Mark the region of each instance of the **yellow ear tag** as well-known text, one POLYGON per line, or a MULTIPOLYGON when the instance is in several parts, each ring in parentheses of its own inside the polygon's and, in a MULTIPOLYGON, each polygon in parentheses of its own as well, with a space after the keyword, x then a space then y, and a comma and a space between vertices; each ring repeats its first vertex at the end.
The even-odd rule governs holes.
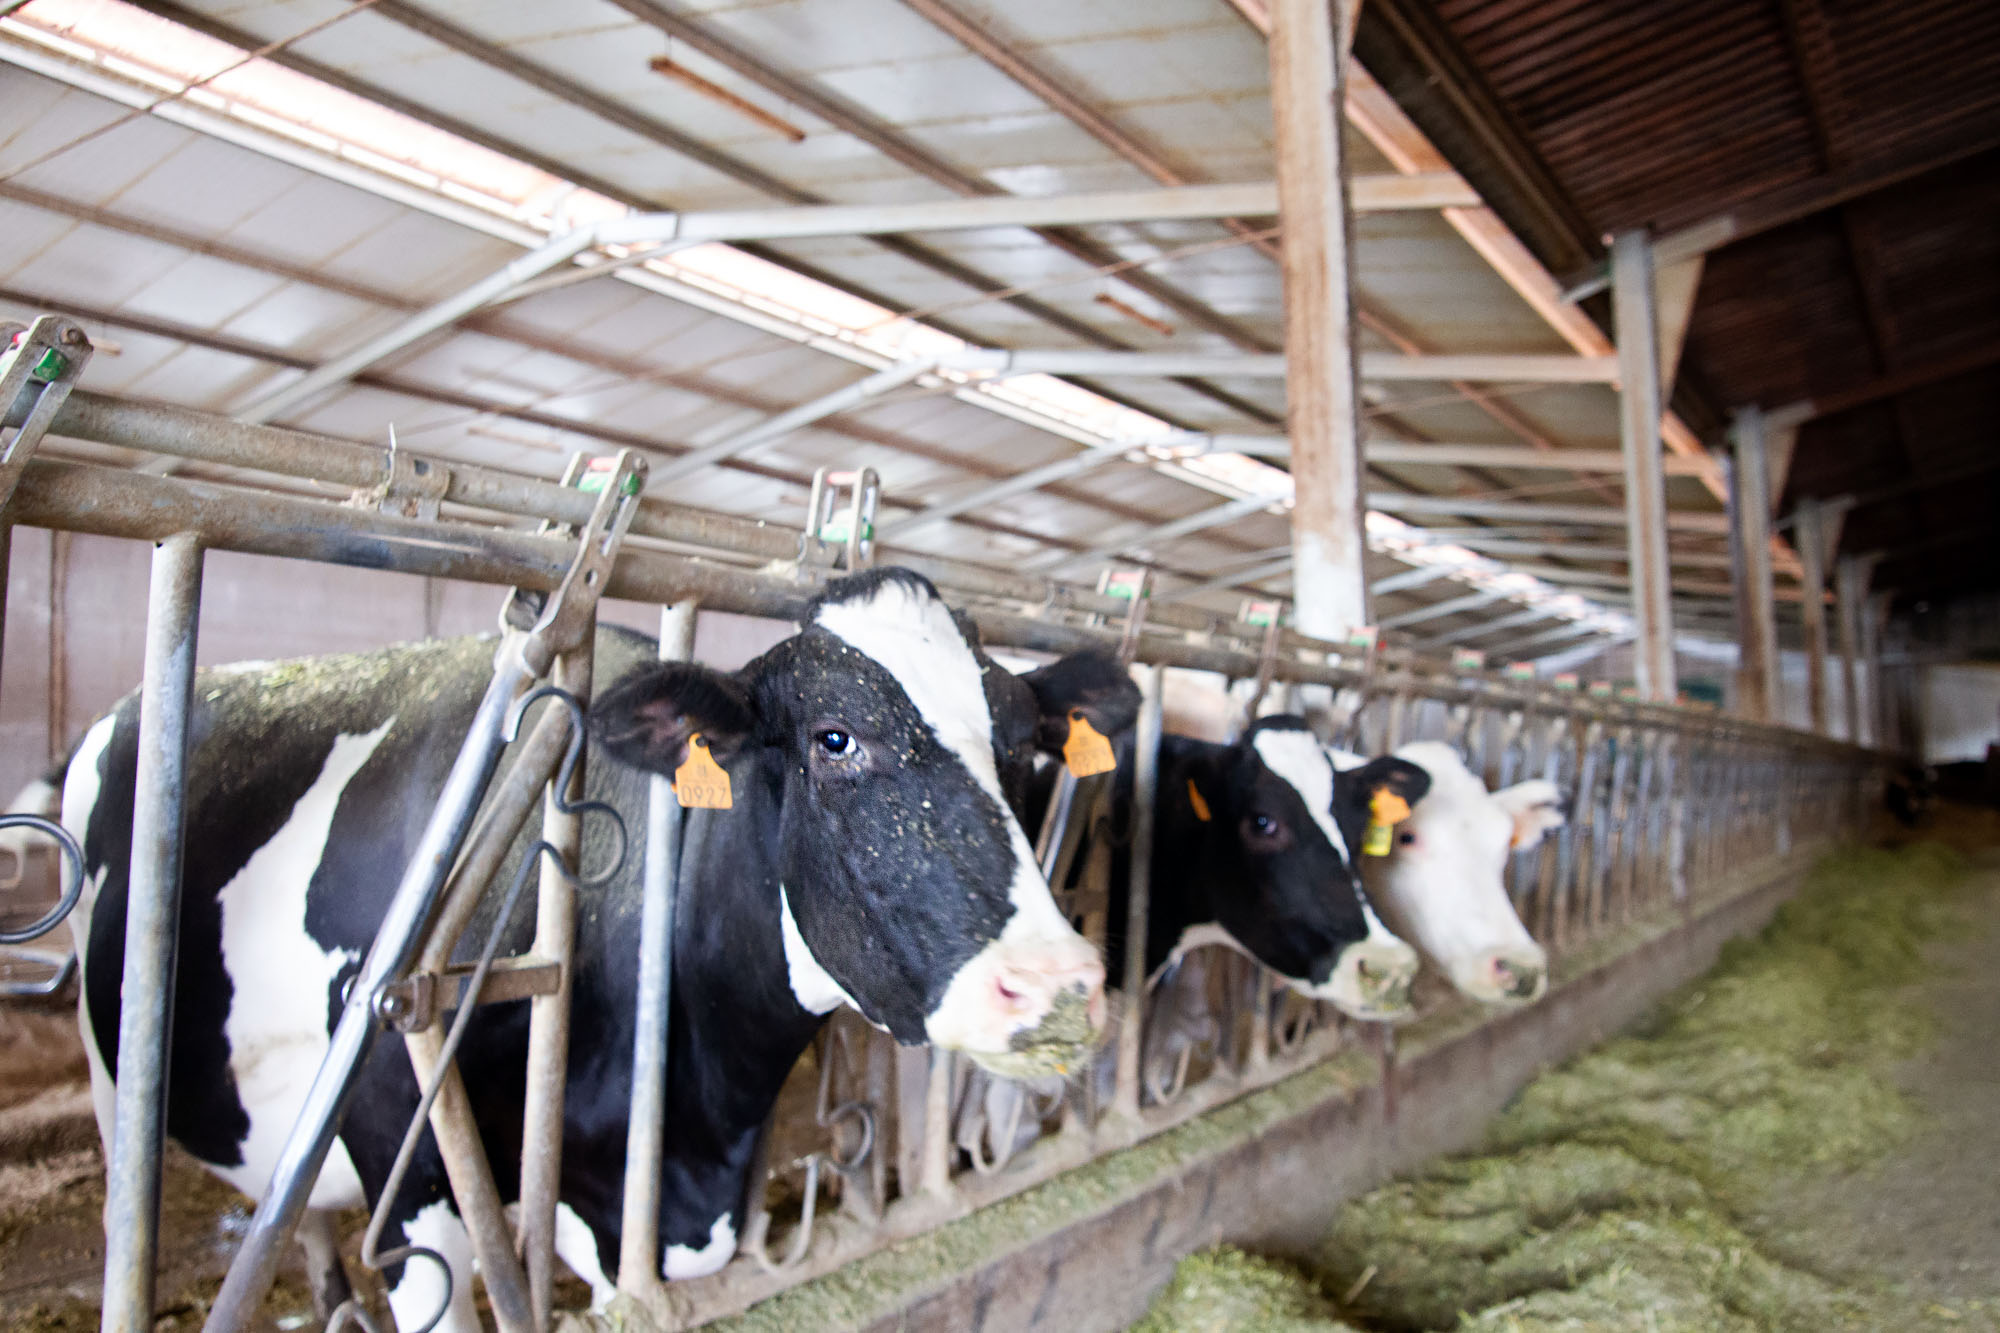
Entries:
POLYGON ((1407 801, 1399 795, 1386 789, 1378 789, 1371 798, 1370 807, 1371 820, 1365 831, 1362 849, 1363 855, 1384 856, 1390 853, 1393 825, 1409 818, 1410 810, 1407 801))
POLYGON ((1190 803, 1194 814, 1199 822, 1210 822, 1212 818, 1210 808, 1200 793, 1193 779, 1189 778, 1187 782, 1187 790, 1190 803))
POLYGON ((687 758, 675 771, 672 788, 680 805, 685 808, 731 809, 733 802, 729 775, 713 759, 706 740, 697 732, 690 735, 687 747, 687 758))
POLYGON ((1115 768, 1115 759, 1110 741, 1096 730, 1080 710, 1072 710, 1069 715, 1069 731, 1063 747, 1064 759, 1069 770, 1075 777, 1082 778, 1110 771, 1115 768))

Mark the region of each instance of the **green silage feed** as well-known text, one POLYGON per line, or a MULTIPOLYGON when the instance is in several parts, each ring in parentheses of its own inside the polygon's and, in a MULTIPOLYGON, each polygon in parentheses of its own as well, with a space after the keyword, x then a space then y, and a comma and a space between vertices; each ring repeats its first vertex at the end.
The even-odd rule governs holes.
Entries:
POLYGON ((1774 1183, 1865 1167, 1907 1139, 1918 1115, 1890 1077, 1896 1064, 1926 1045, 1934 1018, 1905 986, 1923 975, 1922 944, 1958 918, 1966 865, 1952 850, 1927 844, 1895 851, 1849 851, 1827 860, 1757 938, 1731 944, 1716 967, 1632 1031, 1536 1079, 1495 1122, 1481 1154, 1447 1160, 1347 1204, 1311 1263, 1295 1268, 1223 1248, 1186 1259, 1137 1333, 1369 1329, 1632 1330, 1636 1333, 1968 1327, 1955 1312, 1890 1292, 1856 1289, 1754 1233, 1754 1204, 1774 1183))

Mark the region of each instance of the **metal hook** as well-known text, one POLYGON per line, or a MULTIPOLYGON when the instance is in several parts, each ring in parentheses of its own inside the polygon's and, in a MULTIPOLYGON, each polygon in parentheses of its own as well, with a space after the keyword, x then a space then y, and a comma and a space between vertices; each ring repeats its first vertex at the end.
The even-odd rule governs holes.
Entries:
POLYGON ((533 850, 547 850, 566 879, 576 888, 598 888, 610 882, 623 868, 629 847, 628 832, 622 816, 610 804, 595 800, 570 801, 569 796, 577 766, 581 761, 586 734, 585 710, 574 694, 557 686, 544 685, 526 694, 511 708, 503 735, 510 744, 517 740, 528 708, 544 699, 555 699, 569 712, 572 724, 568 745, 554 781, 555 808, 565 816, 580 817, 594 812, 610 820, 616 836, 616 853, 606 868, 590 877, 569 869, 561 853, 545 841, 537 844, 526 860, 533 861, 533 850))
POLYGON ((80 899, 84 881, 84 854, 75 837, 59 824, 43 816, 26 813, 0 814, 0 829, 25 826, 34 828, 56 841, 67 869, 62 893, 58 901, 44 916, 25 927, 13 930, 0 930, 0 945, 22 944, 46 934, 64 921, 80 899))

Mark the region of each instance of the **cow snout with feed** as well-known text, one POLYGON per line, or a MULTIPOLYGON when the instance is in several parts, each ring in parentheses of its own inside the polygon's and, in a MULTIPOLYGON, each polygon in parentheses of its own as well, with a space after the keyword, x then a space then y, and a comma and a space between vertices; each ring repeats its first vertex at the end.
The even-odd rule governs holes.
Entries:
MULTIPOLYGON (((1404 745, 1395 754, 1429 774, 1429 791, 1395 830, 1386 855, 1367 858, 1366 875, 1371 897, 1389 923, 1443 971, 1460 993, 1485 1004, 1511 1005, 1533 1002, 1547 993, 1548 967, 1545 950, 1531 938, 1506 890, 1505 871, 1513 853, 1533 847, 1564 822, 1564 802, 1556 785, 1538 778, 1490 793, 1449 745, 1428 741, 1404 745)), ((1335 753, 1335 763, 1344 768, 1361 762, 1358 756, 1335 753)))

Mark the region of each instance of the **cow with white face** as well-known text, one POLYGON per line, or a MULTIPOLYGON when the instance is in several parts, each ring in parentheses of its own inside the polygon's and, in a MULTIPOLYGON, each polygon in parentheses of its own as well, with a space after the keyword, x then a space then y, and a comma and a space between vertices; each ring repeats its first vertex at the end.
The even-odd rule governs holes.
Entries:
MULTIPOLYGON (((1547 956, 1522 923, 1507 893, 1503 875, 1513 853, 1532 847, 1564 822, 1564 801, 1554 783, 1533 779, 1490 793, 1448 744, 1426 741, 1403 745, 1394 754, 1429 774, 1429 790, 1394 829, 1388 855, 1363 857, 1364 875, 1370 898, 1390 926, 1444 971, 1458 991, 1485 1004, 1524 1004, 1538 999, 1547 991, 1547 956)), ((1334 763, 1344 770, 1363 764, 1361 757, 1334 750, 1334 763)))
MULTIPOLYGON (((591 714, 601 748, 618 761, 590 764, 585 794, 618 810, 636 845, 615 877, 579 892, 556 1248, 602 1299, 616 1278, 637 990, 641 866, 649 774, 675 771, 699 741, 729 775, 732 808, 692 810, 684 822, 674 941, 658 1271, 672 1279, 714 1272, 734 1253, 757 1136, 791 1067, 830 1011, 845 1002, 903 1042, 933 1042, 1015 1070, 1068 1068, 1093 1046, 1104 1017, 1102 961, 1057 910, 1009 801, 1026 783, 1043 721, 1080 707, 1106 735, 1130 725, 1138 693, 1109 658, 1079 653, 1059 671, 1018 679, 993 664, 925 579, 888 569, 834 581, 803 615, 801 630, 734 674, 656 660, 653 643, 620 630, 598 631, 596 670, 612 680, 591 714)), ((250 1195, 261 1194, 356 973, 490 676, 491 640, 453 640, 343 657, 201 673, 195 692, 166 1128, 191 1154, 250 1195)), ((62 818, 84 845, 89 892, 71 919, 82 964, 81 1018, 101 1118, 113 1092, 137 744, 137 700, 131 697, 88 732, 68 766, 62 818)), ((418 1094, 403 1052, 379 1043, 309 1202, 315 1211, 377 1203, 418 1094)), ((503 1198, 513 1198, 523 1118, 527 1004, 481 1006, 457 1059, 503 1198)), ((474 1331, 470 1243, 428 1138, 390 1205, 383 1246, 424 1245, 453 1269, 443 1330, 474 1331)), ((390 1265, 390 1302, 402 1328, 424 1327, 447 1290, 433 1263, 390 1265)), ((345 1291, 336 1252, 312 1273, 322 1307, 345 1291)), ((585 821, 585 866, 603 865, 610 839, 598 819, 585 821)), ((524 951, 534 930, 532 902, 510 924, 505 950, 524 951)))

